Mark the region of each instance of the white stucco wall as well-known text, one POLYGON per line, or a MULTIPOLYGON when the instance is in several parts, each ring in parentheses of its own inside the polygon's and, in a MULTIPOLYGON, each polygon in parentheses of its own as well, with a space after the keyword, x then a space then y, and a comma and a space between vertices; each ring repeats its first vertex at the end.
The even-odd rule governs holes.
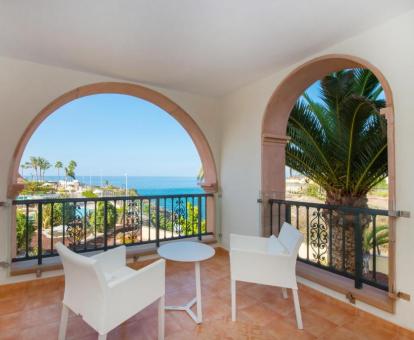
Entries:
MULTIPOLYGON (((13 59, 0 57, 0 201, 7 201, 7 182, 10 163, 17 144, 25 129, 35 116, 48 104, 54 99, 71 90, 83 85, 105 81, 124 81, 88 73, 80 72, 13 59)), ((217 116, 217 104, 214 99, 172 90, 168 90, 152 86, 147 86, 164 94, 179 105, 192 116, 204 133, 212 149, 218 168, 220 141, 217 116)), ((10 208, 0 207, 0 261, 10 261, 10 208)), ((7 277, 6 270, 0 268, 0 284, 11 279, 7 277)))
MULTIPOLYGON (((412 82, 414 78, 414 12, 412 11, 352 38, 342 42, 283 70, 242 88, 226 96, 221 98, 222 116, 221 180, 223 196, 222 219, 223 245, 228 246, 229 233, 234 232, 248 234, 259 234, 259 208, 256 202, 260 189, 261 135, 261 124, 267 103, 276 87, 291 70, 308 60, 318 56, 334 53, 353 55, 365 59, 380 69, 390 83, 394 96, 395 113, 397 200, 397 209, 410 211, 413 217, 409 219, 399 219, 397 223, 397 289, 410 294, 414 299, 414 272, 412 268, 414 261, 414 201, 413 197, 414 185, 412 178, 414 171, 413 147, 414 143, 414 107, 413 102, 414 86, 412 82)), ((397 311, 394 316, 362 304, 361 307, 406 327, 414 329, 414 301, 408 302, 402 300, 397 302, 397 311)), ((339 298, 344 300, 343 296, 330 292, 339 298)))

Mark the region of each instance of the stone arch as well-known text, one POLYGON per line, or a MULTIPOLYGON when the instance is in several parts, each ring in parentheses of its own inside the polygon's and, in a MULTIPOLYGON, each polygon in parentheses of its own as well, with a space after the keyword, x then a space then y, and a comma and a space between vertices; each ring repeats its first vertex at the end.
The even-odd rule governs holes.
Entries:
MULTIPOLYGON (((270 229, 270 213, 267 201, 270 198, 285 199, 285 147, 288 139, 286 135, 287 125, 291 110, 299 97, 309 86, 329 73, 348 68, 365 68, 371 70, 380 82, 385 94, 386 107, 380 111, 387 118, 388 158, 389 200, 389 210, 396 210, 395 153, 394 116, 393 97, 390 85, 379 69, 367 61, 355 56, 336 54, 331 54, 312 59, 296 68, 286 76, 273 93, 267 105, 262 123, 261 160, 261 190, 263 202, 262 217, 264 235, 268 234, 270 229)), ((395 218, 390 218, 389 226, 390 230, 389 243, 390 260, 389 265, 389 291, 393 293, 395 286, 395 218)))
POLYGON ((60 107, 76 99, 91 95, 108 93, 130 95, 150 102, 166 111, 181 124, 190 136, 199 154, 204 170, 204 179, 203 188, 208 192, 216 192, 217 188, 217 174, 216 167, 212 151, 205 136, 200 128, 191 116, 177 104, 164 95, 156 91, 143 86, 129 83, 113 82, 101 82, 82 86, 72 90, 62 95, 51 102, 39 112, 26 128, 15 149, 10 166, 8 180, 8 198, 15 198, 25 185, 19 183, 19 167, 22 155, 27 144, 34 132, 43 121, 60 107))

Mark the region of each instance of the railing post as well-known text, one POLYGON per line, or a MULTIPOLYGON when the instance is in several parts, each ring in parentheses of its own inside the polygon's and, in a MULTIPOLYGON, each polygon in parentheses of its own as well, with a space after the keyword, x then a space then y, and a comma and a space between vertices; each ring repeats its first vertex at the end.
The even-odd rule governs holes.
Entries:
POLYGON ((108 223, 107 214, 107 202, 105 199, 104 204, 104 250, 106 251, 108 246, 107 231, 108 231, 107 228, 108 223))
POLYGON ((160 243, 159 238, 160 220, 160 200, 158 197, 156 200, 156 246, 159 247, 160 243))
POLYGON ((287 204, 285 204, 285 221, 290 224, 291 224, 291 206, 287 204))
POLYGON ((363 264, 363 260, 362 241, 362 233, 360 221, 360 215, 358 212, 355 216, 355 226, 354 230, 355 242, 355 288, 360 289, 362 288, 363 264))
POLYGON ((201 200, 202 200, 202 196, 200 195, 197 200, 198 208, 198 238, 201 242, 202 238, 201 229, 202 209, 201 200))
POLYGON ((42 263, 42 219, 43 221, 42 214, 42 203, 39 203, 38 206, 38 248, 38 265, 41 265, 42 263))
POLYGON ((64 246, 65 244, 65 234, 66 230, 65 219, 66 206, 64 201, 62 204, 62 227, 63 225, 62 232, 62 242, 64 246))
POLYGON ((270 235, 274 234, 273 233, 273 202, 270 198, 269 202, 270 208, 270 235))

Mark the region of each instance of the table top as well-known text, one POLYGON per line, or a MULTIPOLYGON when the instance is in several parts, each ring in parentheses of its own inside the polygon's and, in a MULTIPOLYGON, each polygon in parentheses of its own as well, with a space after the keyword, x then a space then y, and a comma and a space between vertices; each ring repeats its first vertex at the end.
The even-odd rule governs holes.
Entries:
POLYGON ((197 242, 187 241, 183 241, 179 242, 174 242, 162 245, 158 249, 158 254, 162 257, 168 260, 184 262, 196 262, 206 260, 214 256, 215 252, 214 248, 205 244, 197 242))

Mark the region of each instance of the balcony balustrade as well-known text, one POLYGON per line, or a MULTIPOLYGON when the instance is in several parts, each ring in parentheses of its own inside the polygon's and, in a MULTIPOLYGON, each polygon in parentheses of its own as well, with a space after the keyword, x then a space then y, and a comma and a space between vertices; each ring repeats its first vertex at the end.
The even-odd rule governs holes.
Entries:
POLYGON ((304 241, 300 249, 298 260, 354 280, 356 289, 362 288, 363 283, 388 291, 389 259, 389 217, 392 213, 387 210, 357 208, 305 202, 269 199, 271 233, 277 233, 284 221, 292 224, 304 234, 304 241))
POLYGON ((208 200, 213 194, 186 194, 179 195, 107 197, 95 198, 74 198, 17 200, 13 201, 16 211, 16 247, 13 262, 37 259, 37 264, 41 265, 44 258, 58 256, 55 248, 56 242, 61 242, 78 253, 105 250, 122 244, 128 246, 153 243, 159 246, 160 242, 171 240, 196 237, 201 241, 203 236, 213 234, 207 230, 207 212, 208 200))

